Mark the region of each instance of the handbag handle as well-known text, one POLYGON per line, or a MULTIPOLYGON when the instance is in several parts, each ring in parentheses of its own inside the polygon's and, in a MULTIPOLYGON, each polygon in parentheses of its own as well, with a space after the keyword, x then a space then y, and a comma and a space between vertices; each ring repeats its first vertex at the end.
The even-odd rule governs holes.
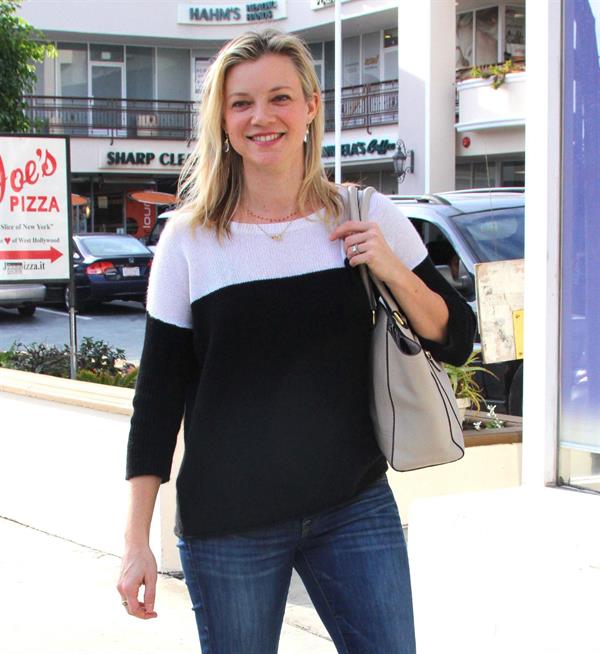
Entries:
MULTIPOLYGON (((375 322, 375 317, 377 306, 377 299, 372 287, 376 288, 379 295, 391 314, 400 322, 405 326, 408 322, 400 307, 395 299, 389 291, 384 283, 380 280, 371 272, 366 264, 359 264, 359 271, 367 293, 373 314, 373 322, 375 322)), ((373 187, 367 187, 360 191, 357 186, 348 186, 348 202, 350 213, 350 220, 363 221, 363 215, 367 214, 371 196, 375 190, 373 187)))

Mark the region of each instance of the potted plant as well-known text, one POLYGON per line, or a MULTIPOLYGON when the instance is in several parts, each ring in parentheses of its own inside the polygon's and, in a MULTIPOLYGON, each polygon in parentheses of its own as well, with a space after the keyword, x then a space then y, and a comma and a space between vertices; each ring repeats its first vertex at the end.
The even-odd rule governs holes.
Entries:
POLYGON ((477 372, 487 373, 493 375, 493 373, 485 368, 476 364, 480 363, 478 352, 472 352, 466 362, 461 366, 454 366, 445 362, 444 367, 448 375, 459 406, 461 420, 464 420, 466 410, 471 407, 478 411, 485 400, 481 392, 481 389, 475 378, 477 372))

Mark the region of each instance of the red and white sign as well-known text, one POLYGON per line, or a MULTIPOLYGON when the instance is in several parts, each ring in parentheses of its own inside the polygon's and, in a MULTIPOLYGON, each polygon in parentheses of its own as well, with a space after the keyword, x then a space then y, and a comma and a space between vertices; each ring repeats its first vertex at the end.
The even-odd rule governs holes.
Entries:
POLYGON ((68 187, 68 147, 66 139, 32 136, 0 136, 0 281, 65 281, 69 279, 70 269, 70 207, 68 187))

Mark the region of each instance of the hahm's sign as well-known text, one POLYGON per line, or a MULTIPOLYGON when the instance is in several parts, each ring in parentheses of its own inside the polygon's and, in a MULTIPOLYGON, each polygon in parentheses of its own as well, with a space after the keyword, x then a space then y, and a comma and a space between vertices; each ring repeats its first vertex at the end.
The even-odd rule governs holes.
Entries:
POLYGON ((230 4, 215 4, 205 3, 181 4, 177 6, 178 24, 190 24, 208 26, 216 26, 259 23, 283 19, 287 17, 286 6, 286 0, 268 0, 261 2, 253 2, 230 4))
POLYGON ((68 184, 69 176, 68 141, 63 137, 58 138, 31 136, 0 136, 0 281, 68 281, 70 273, 71 206, 68 184))

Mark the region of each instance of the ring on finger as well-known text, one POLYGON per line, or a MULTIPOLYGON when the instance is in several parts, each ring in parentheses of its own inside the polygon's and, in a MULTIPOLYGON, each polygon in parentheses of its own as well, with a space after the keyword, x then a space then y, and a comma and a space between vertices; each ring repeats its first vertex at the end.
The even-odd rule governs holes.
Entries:
POLYGON ((355 244, 351 247, 351 251, 352 255, 355 255, 360 253, 360 250, 357 244, 355 244))
POLYGON ((126 600, 122 600, 121 604, 123 605, 121 606, 127 607, 128 605, 128 601, 126 600))

